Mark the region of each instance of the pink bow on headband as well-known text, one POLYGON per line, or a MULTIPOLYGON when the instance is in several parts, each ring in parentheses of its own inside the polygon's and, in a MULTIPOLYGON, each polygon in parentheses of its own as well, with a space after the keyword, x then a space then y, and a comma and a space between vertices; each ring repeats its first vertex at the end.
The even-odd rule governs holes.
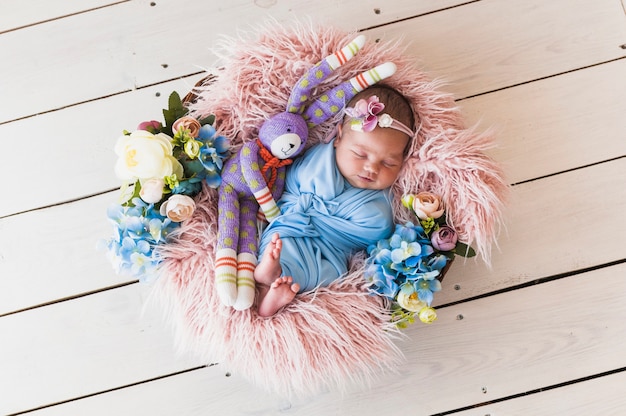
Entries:
POLYGON ((370 132, 374 130, 377 125, 383 128, 392 128, 400 131, 412 138, 415 133, 404 124, 393 118, 388 114, 382 112, 385 106, 375 94, 367 99, 362 99, 357 101, 354 107, 349 107, 345 108, 345 113, 351 118, 350 125, 351 129, 355 131, 366 132, 370 132))
POLYGON ((373 95, 367 99, 362 99, 356 102, 355 107, 347 107, 345 110, 346 114, 352 118, 351 127, 353 130, 370 132, 375 129, 375 128, 378 123, 378 114, 384 110, 385 106, 384 104, 380 102, 377 96, 373 95))

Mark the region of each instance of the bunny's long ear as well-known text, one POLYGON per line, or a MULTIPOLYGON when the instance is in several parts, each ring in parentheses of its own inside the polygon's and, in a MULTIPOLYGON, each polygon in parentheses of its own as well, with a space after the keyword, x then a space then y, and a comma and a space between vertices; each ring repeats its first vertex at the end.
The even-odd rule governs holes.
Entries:
POLYGON ((310 92, 335 70, 352 58, 365 44, 365 35, 360 35, 351 42, 340 50, 326 57, 314 66, 302 76, 293 89, 287 104, 287 111, 293 113, 299 114, 303 112, 306 104, 310 97, 310 92))
POLYGON ((320 124, 341 111, 349 100, 359 92, 394 74, 397 68, 395 64, 391 62, 386 62, 374 68, 362 73, 339 85, 321 96, 313 103, 308 107, 303 115, 309 127, 320 124))

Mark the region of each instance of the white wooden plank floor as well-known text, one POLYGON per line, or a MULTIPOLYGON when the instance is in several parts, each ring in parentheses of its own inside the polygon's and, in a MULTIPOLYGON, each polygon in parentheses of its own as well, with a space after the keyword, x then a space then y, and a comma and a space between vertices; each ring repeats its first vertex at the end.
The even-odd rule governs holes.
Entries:
POLYGON ((0 3, 0 164, 3 174, 0 210, 0 415, 47 415, 368 415, 391 414, 430 415, 625 415, 626 407, 626 246, 622 241, 626 231, 626 16, 623 0, 400 0, 385 3, 377 0, 309 1, 266 0, 221 2, 194 0, 99 0, 79 1, 7 0, 0 3), (158 311, 143 308, 151 287, 115 275, 95 241, 109 236, 105 208, 117 198, 113 144, 122 129, 160 113, 170 90, 187 91, 215 61, 208 49, 220 34, 232 35, 270 16, 282 24, 297 16, 324 21, 348 30, 363 30, 370 39, 404 37, 410 53, 433 78, 444 78, 470 123, 498 130, 498 146, 491 154, 504 164, 513 193, 491 269, 473 262, 455 262, 438 297, 440 319, 433 325, 408 328, 408 340, 398 342, 407 359, 399 375, 382 375, 370 389, 353 388, 343 397, 332 391, 307 400, 287 400, 255 388, 223 364, 206 363, 175 355, 172 335, 164 328, 158 311))

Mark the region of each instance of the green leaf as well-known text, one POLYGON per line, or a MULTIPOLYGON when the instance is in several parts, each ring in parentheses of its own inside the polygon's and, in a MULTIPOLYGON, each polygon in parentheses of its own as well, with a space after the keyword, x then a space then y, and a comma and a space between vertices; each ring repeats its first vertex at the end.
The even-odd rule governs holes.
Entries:
POLYGON ((132 184, 124 183, 121 188, 120 197, 120 205, 127 207, 133 207, 134 205, 132 201, 135 197, 139 197, 139 194, 141 189, 141 185, 139 180, 132 184))
POLYGON ((215 115, 210 115, 206 117, 199 120, 199 123, 203 126, 207 124, 212 125, 214 124, 215 120, 215 115))
POLYGON ((179 95, 175 90, 170 95, 168 101, 168 109, 163 109, 163 115, 164 115, 166 131, 171 133, 174 122, 178 119, 182 117, 187 114, 187 109, 183 105, 182 101, 179 95))
POLYGON ((463 257, 470 258, 476 256, 476 253, 474 249, 470 246, 466 244, 461 242, 457 242, 457 244, 454 250, 455 254, 456 254, 463 257))

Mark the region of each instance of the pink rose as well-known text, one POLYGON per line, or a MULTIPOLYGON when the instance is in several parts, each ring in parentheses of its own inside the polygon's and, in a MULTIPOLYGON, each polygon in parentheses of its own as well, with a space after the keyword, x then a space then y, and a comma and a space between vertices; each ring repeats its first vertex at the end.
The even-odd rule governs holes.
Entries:
POLYGON ((163 126, 162 125, 159 121, 152 120, 150 121, 145 121, 139 124, 137 128, 138 130, 142 130, 147 131, 153 134, 160 132, 160 130, 163 126))
POLYGON ((195 118, 187 116, 183 116, 177 120, 173 123, 172 130, 173 134, 175 134, 182 129, 186 129, 190 131, 190 134, 192 138, 198 137, 199 131, 201 127, 200 123, 195 118))
POLYGON ((448 226, 442 226, 431 235, 431 242, 434 248, 440 251, 450 251, 454 249, 456 245, 458 238, 455 230, 448 226))
POLYGON ((444 212, 444 208, 442 200, 439 196, 429 192, 420 192, 413 198, 413 209, 416 215, 422 220, 430 218, 436 219, 442 216, 444 212))
POLYGON ((184 195, 176 194, 169 197, 160 207, 160 214, 166 216, 174 222, 181 222, 190 218, 195 210, 196 207, 195 202, 191 197, 184 195))

